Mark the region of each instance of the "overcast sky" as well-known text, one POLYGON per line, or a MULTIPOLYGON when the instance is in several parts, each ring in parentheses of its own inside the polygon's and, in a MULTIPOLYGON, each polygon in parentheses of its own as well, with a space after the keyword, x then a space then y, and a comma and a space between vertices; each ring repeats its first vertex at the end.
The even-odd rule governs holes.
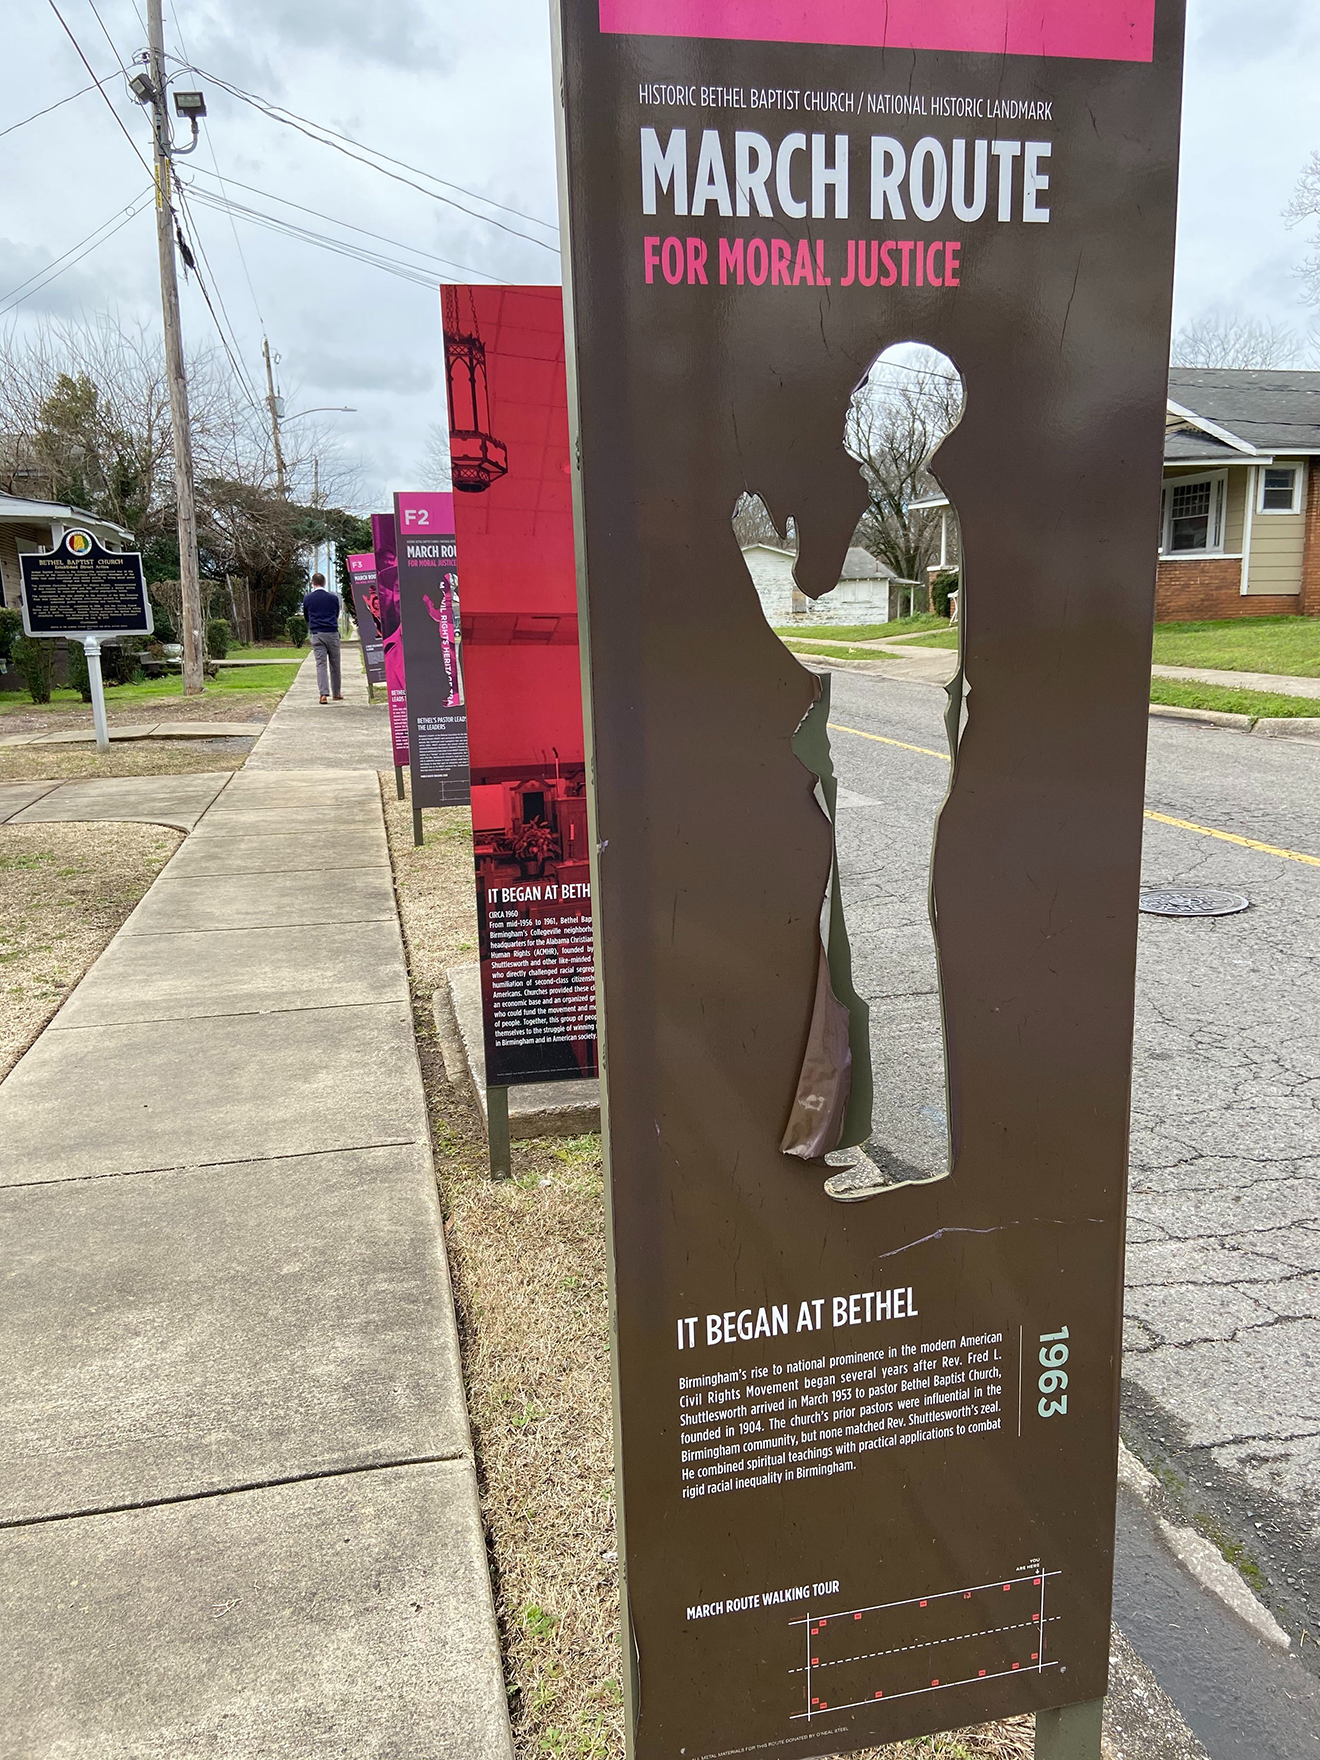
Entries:
MULTIPOLYGON (((550 244, 555 233, 488 205, 497 202, 549 223, 556 215, 547 0, 460 5, 444 0, 166 0, 166 49, 227 81, 489 198, 479 204, 453 189, 452 198, 550 244)), ((1282 220, 1300 169, 1320 141, 1320 8, 1286 0, 1191 0, 1175 321, 1224 305, 1305 329, 1313 322, 1296 273, 1308 240, 1282 220)), ((355 413, 328 417, 359 464, 366 506, 385 507, 387 492, 415 483, 429 428, 441 415, 444 395, 437 292, 198 205, 196 223, 248 371, 260 381, 263 328, 277 351, 290 414, 315 405, 355 405, 355 413)), ((355 235, 270 200, 279 196, 506 281, 557 282, 554 252, 389 180, 275 122, 201 78, 209 110, 200 150, 180 167, 201 188, 215 189, 217 164, 233 199, 343 239, 355 235)), ((103 102, 91 92, 0 139, 0 298, 124 209, 147 188, 147 178, 103 102)), ((5 325, 110 308, 153 319, 159 305, 152 218, 147 208, 96 250, 0 320, 5 325)), ((0 90, 0 130, 87 84, 87 75, 46 0, 5 8, 7 78, 0 90)), ((60 9, 99 76, 115 66, 89 0, 59 0, 60 9)), ((135 0, 96 0, 104 24, 125 61, 146 43, 135 0)), ((184 288, 184 326, 190 345, 214 339, 210 318, 195 289, 184 288)), ((146 120, 116 79, 105 90, 146 156, 146 120)))

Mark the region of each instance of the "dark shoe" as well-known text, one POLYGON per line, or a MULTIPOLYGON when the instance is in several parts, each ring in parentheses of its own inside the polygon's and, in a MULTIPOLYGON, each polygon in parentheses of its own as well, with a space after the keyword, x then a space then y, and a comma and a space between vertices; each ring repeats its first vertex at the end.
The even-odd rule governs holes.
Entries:
POLYGON ((338 702, 344 700, 343 695, 337 695, 332 699, 338 702))
POLYGON ((319 697, 319 702, 322 706, 327 703, 328 699, 326 696, 323 695, 319 697))

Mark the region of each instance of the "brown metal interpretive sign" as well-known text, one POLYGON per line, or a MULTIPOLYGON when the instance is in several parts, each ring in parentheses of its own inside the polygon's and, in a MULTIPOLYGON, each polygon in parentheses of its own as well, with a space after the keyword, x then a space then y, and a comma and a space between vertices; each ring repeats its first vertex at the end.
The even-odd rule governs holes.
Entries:
POLYGON ((579 572, 614 1282, 621 1545, 630 1752, 644 1760, 833 1754, 940 1728, 1097 1699, 1107 1685, 1128 1103, 1149 664, 1173 247, 1183 0, 888 0, 562 0, 558 19, 579 572), (961 654, 949 702, 950 786, 936 826, 930 893, 942 1008, 949 1155, 931 1176, 846 1205, 826 1193, 827 1152, 883 1138, 886 1093, 871 1077, 865 997, 852 993, 833 847, 827 688, 774 635, 730 526, 740 496, 759 494, 779 533, 796 534, 795 589, 817 601, 837 584, 867 493, 843 439, 851 397, 883 350, 907 341, 943 351, 964 383, 965 413, 932 462, 961 524, 961 654))

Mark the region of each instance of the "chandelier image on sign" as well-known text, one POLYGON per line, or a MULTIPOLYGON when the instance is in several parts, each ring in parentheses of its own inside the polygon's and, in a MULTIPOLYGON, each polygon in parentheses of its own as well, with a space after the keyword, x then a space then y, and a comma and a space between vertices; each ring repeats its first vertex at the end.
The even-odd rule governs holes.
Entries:
POLYGON ((471 319, 466 326, 460 318, 458 290, 446 287, 442 291, 443 301, 452 483, 455 491, 482 492, 508 472, 506 446, 491 434, 485 352, 470 294, 471 319))

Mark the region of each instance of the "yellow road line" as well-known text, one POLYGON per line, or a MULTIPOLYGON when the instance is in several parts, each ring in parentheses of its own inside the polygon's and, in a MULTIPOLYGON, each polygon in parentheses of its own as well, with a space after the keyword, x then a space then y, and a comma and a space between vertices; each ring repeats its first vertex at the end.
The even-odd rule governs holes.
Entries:
POLYGON ((948 754, 899 741, 839 724, 828 724, 830 731, 844 732, 902 749, 939 759, 945 762, 950 762, 948 754))
MULTIPOLYGON (((1320 867, 1320 857, 1275 846, 1253 839, 1147 810, 1144 815, 1146 819, 1197 834, 1224 841, 1278 857, 1320 867)), ((901 749, 949 762, 948 754, 839 724, 830 723, 830 731, 844 732, 901 749)))
POLYGON ((1225 841, 1278 857, 1320 867, 1320 857, 1275 846, 1266 843, 1147 810, 1145 817, 1150 820, 1205 836, 1225 841))

